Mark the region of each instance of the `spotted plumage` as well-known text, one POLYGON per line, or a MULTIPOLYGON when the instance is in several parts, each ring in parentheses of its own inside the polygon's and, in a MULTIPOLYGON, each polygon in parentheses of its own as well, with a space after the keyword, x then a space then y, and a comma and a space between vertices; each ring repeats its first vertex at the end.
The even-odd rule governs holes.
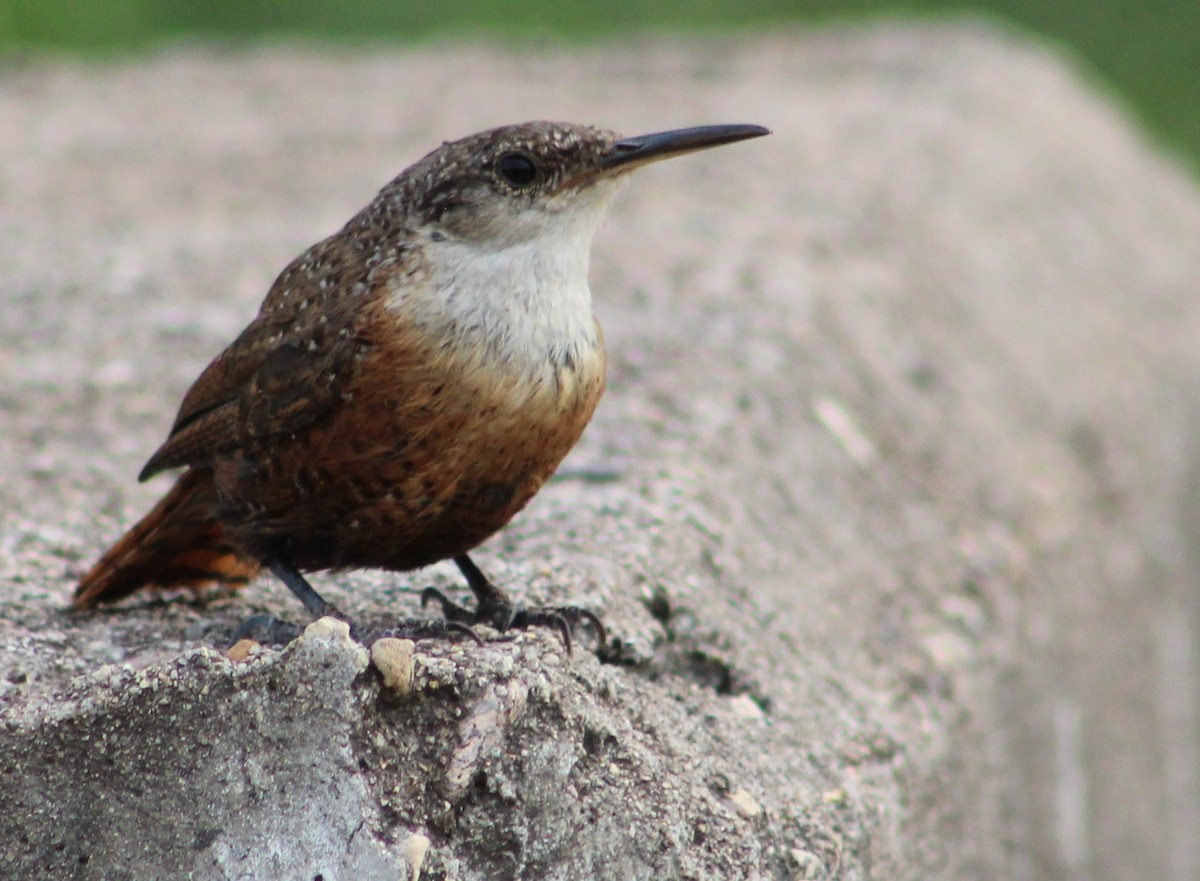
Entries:
POLYGON ((299 572, 366 567, 407 570, 453 556, 467 575, 491 623, 510 624, 517 620, 464 555, 510 520, 541 487, 587 426, 604 388, 605 354, 587 283, 589 249, 605 210, 628 170, 658 159, 766 133, 755 126, 707 127, 623 140, 611 132, 573 124, 531 123, 500 128, 443 145, 404 171, 339 231, 296 258, 276 279, 253 322, 203 372, 186 394, 168 438, 142 469, 141 480, 170 468, 186 468, 162 502, 110 550, 81 581, 74 600, 79 607, 114 601, 146 585, 202 587, 211 582, 242 584, 268 565, 310 605, 322 608, 299 572))

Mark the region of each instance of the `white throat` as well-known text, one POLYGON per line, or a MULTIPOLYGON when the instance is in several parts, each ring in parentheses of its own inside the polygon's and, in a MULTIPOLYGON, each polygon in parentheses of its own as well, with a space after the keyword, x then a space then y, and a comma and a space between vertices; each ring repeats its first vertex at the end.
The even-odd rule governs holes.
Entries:
POLYGON ((588 282, 589 253, 595 227, 591 224, 569 223, 535 238, 494 249, 483 243, 447 240, 426 243, 429 275, 425 284, 395 289, 389 305, 416 319, 434 338, 454 340, 466 351, 475 351, 494 369, 515 368, 522 374, 538 374, 549 367, 577 361, 599 345, 588 282))

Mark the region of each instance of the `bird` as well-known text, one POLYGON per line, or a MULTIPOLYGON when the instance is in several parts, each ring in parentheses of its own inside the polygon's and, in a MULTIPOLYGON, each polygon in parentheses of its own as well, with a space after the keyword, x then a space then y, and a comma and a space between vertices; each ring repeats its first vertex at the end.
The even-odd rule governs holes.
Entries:
POLYGON ((475 566, 468 553, 507 524, 535 495, 580 437, 604 392, 606 356, 601 329, 593 313, 588 271, 592 241, 611 201, 629 173, 657 161, 769 134, 758 125, 706 125, 627 138, 599 127, 541 121, 503 126, 443 144, 399 174, 337 232, 305 250, 277 276, 253 321, 201 373, 183 399, 167 438, 141 469, 139 482, 171 469, 183 469, 163 498, 92 566, 77 584, 72 604, 81 610, 117 601, 147 586, 203 590, 214 583, 239 588, 267 569, 281 580, 315 617, 341 613, 314 590, 306 573, 371 568, 405 572, 451 558, 474 594, 474 609, 459 605, 430 587, 421 599, 440 601, 446 627, 471 633, 478 623, 502 630, 535 626, 557 627, 570 649, 570 628, 585 620, 604 633, 596 614, 576 607, 518 607, 475 566))

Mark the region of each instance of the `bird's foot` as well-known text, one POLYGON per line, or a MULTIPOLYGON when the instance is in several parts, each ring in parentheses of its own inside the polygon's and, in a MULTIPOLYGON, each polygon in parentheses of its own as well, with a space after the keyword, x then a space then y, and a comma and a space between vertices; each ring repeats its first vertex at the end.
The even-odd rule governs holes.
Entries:
MULTIPOLYGON (((328 616, 345 622, 350 628, 352 638, 356 636, 356 624, 333 604, 322 598, 297 569, 281 559, 268 560, 266 565, 289 589, 302 602, 314 621, 328 616)), ((247 639, 261 644, 277 646, 285 645, 303 634, 304 627, 276 617, 268 613, 262 613, 247 619, 235 630, 230 642, 230 646, 247 639)))
POLYGON ((241 623, 235 630, 229 641, 229 648, 245 640, 249 640, 264 645, 283 646, 297 638, 304 631, 301 626, 267 613, 263 613, 252 616, 241 623))
MULTIPOLYGON (((481 646, 485 642, 467 625, 456 621, 421 619, 404 619, 384 628, 357 625, 331 607, 326 617, 333 617, 346 622, 349 626, 351 639, 368 646, 379 639, 387 637, 415 640, 448 638, 455 634, 465 635, 481 646)), ((245 639, 263 645, 283 647, 303 634, 305 627, 267 613, 262 613, 248 618, 237 627, 227 644, 230 648, 245 639)))
MULTIPOLYGON (((236 628, 230 640, 230 646, 246 639, 265 645, 283 646, 298 638, 304 631, 304 626, 277 617, 269 613, 260 613, 245 620, 236 628)), ((355 637, 358 628, 350 618, 331 603, 322 600, 320 609, 313 608, 315 621, 328 616, 343 621, 350 627, 351 636, 355 637)))
POLYGON ((572 632, 581 625, 588 625, 595 633, 600 646, 604 646, 607 640, 605 628, 596 615, 585 608, 575 606, 526 608, 515 605, 498 590, 494 589, 483 596, 473 611, 453 601, 436 588, 425 588, 421 596, 422 608, 435 599, 440 605, 446 627, 458 631, 465 630, 477 638, 470 626, 477 624, 484 624, 502 633, 512 630, 521 630, 537 627, 548 627, 558 631, 568 655, 572 654, 572 632))
POLYGON ((390 627, 371 633, 367 639, 361 640, 366 644, 372 644, 380 638, 398 638, 416 641, 426 639, 446 639, 455 634, 461 634, 472 640, 481 647, 485 641, 467 624, 456 621, 421 618, 411 618, 398 621, 390 627))

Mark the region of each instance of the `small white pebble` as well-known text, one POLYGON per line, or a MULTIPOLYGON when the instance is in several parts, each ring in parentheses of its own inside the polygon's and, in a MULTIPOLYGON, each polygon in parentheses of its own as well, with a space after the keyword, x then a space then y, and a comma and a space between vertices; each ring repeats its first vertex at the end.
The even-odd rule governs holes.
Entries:
POLYGON ((739 816, 748 819, 752 819, 760 815, 763 809, 755 799, 746 790, 737 790, 729 795, 728 799, 739 816))
POLYGON ((423 863, 431 843, 428 837, 418 832, 413 832, 403 844, 403 853, 410 872, 408 881, 418 881, 423 863))
POLYGON ((412 689, 415 665, 414 656, 415 645, 413 640, 386 637, 378 640, 372 645, 370 651, 371 661, 382 676, 384 688, 401 695, 407 695, 412 689))
POLYGON ((321 639, 350 640, 349 624, 342 620, 327 616, 325 616, 310 624, 305 628, 303 638, 321 639))
POLYGON ((736 717, 747 720, 760 720, 765 717, 761 707, 748 695, 743 693, 730 698, 728 704, 730 709, 736 717))

